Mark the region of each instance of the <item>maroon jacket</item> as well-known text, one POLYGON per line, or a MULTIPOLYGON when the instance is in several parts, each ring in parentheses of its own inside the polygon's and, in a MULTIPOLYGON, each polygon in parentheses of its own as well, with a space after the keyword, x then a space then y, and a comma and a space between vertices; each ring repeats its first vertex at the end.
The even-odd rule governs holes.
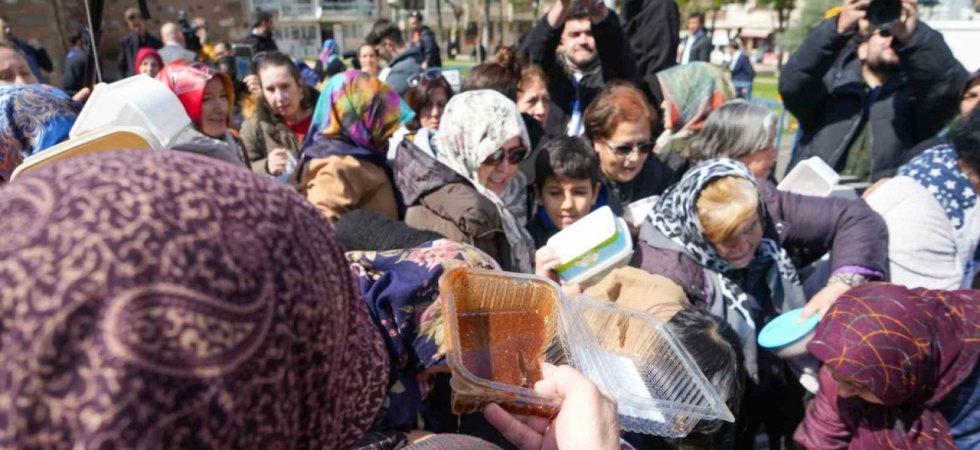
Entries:
MULTIPOLYGON (((888 261, 888 233, 884 220, 862 200, 851 200, 805 196, 779 191, 770 181, 759 181, 761 196, 767 208, 764 236, 778 241, 793 257, 798 268, 816 261, 830 250, 832 271, 845 266, 857 266, 887 275, 888 261)), ((701 267, 693 260, 678 252, 653 248, 641 240, 630 264, 653 274, 665 276, 681 286, 691 303, 703 305, 706 301, 706 280, 701 267)), ((746 292, 757 297, 761 304, 771 303, 766 298, 762 298, 756 282, 753 286, 741 286, 746 292)))

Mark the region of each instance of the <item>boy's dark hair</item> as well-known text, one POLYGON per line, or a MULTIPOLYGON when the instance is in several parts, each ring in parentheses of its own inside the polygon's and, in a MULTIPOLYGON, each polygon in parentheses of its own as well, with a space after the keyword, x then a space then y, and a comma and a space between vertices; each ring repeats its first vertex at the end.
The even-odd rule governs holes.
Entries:
POLYGON ((399 27, 394 23, 386 19, 378 19, 375 23, 371 31, 365 39, 365 42, 373 46, 380 45, 382 41, 386 38, 390 39, 394 44, 400 46, 404 44, 404 41, 402 33, 399 27))
MULTIPOLYGON (((667 323, 667 327, 689 353, 695 362, 715 389, 724 399, 727 406, 734 416, 738 416, 747 377, 739 337, 730 326, 707 311, 693 307, 685 307, 674 315, 667 323)), ((655 438, 670 448, 683 449, 720 448, 735 432, 735 424, 719 420, 708 421, 702 420, 697 423, 686 438, 678 440, 655 438)))
POLYGON ((463 81, 460 92, 484 89, 497 91, 512 101, 516 102, 517 96, 518 86, 520 82, 520 73, 515 73, 511 68, 495 63, 484 63, 474 67, 463 81))
POLYGON ((976 174, 980 176, 980 114, 975 111, 960 121, 950 129, 949 137, 959 159, 971 170, 976 174))
POLYGON ((562 177, 575 180, 588 179, 593 187, 599 182, 599 160, 597 154, 590 144, 584 138, 563 136, 551 140, 542 147, 535 161, 535 189, 540 192, 548 178, 555 177, 562 177))

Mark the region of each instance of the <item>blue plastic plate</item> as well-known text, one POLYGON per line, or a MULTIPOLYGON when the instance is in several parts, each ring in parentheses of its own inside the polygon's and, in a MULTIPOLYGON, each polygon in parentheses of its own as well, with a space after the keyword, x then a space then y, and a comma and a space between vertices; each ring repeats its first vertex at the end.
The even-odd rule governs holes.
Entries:
POLYGON ((820 319, 818 315, 813 316, 802 323, 798 323, 799 317, 804 308, 798 308, 785 313, 777 317, 766 325, 758 335, 757 341, 760 346, 767 348, 778 348, 793 343, 806 335, 816 327, 820 319))

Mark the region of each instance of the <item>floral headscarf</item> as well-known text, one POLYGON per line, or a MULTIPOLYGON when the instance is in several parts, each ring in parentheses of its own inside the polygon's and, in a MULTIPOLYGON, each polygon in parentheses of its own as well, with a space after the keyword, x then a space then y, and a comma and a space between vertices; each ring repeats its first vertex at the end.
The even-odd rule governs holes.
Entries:
POLYGON ((235 103, 234 90, 230 77, 203 64, 197 63, 189 64, 173 63, 165 66, 157 76, 156 79, 161 82, 170 90, 175 93, 197 129, 201 131, 202 123, 202 107, 206 85, 211 79, 218 77, 224 85, 229 105, 228 112, 228 120, 231 124, 232 116, 232 107, 235 103))
POLYGON ((0 87, 0 182, 6 181, 24 158, 53 146, 68 138, 69 132, 77 119, 78 111, 76 104, 62 91, 39 84, 31 85, 12 85, 0 87))
MULTIPOLYGON (((850 426, 856 430, 850 447, 856 449, 885 448, 912 449, 956 449, 949 423, 938 408, 940 403, 975 371, 980 353, 980 291, 932 291, 879 283, 870 283, 852 289, 837 300, 821 321, 807 350, 844 377, 855 380, 881 400, 885 405, 867 405, 859 411, 848 411, 855 415, 850 426), (900 418, 901 426, 895 426, 895 418, 900 418)), ((853 416, 842 413, 841 418, 853 416)))
POLYGON ((670 115, 672 128, 665 131, 658 140, 658 145, 662 148, 667 148, 670 140, 689 137, 701 129, 711 112, 734 97, 732 84, 723 69, 704 62, 694 62, 684 65, 679 65, 657 73, 666 104, 664 114, 670 115))
POLYGON ((477 172, 482 163, 510 139, 517 137, 526 148, 530 148, 530 141, 521 116, 515 104, 499 92, 488 90, 474 90, 455 95, 446 106, 435 141, 440 153, 440 161, 473 184, 476 189, 496 205, 508 240, 513 249, 512 253, 517 267, 526 274, 532 271, 533 245, 531 237, 508 209, 500 197, 479 183, 477 172))
POLYGON ((331 154, 356 156, 384 165, 389 139, 401 126, 413 117, 414 113, 390 86, 364 72, 350 70, 332 77, 325 86, 320 96, 312 118, 312 125, 303 145, 304 158, 321 158, 331 154))
POLYGON ((0 395, 10 401, 0 410, 1 448, 351 448, 372 422, 380 408, 388 382, 388 361, 381 336, 369 315, 332 228, 315 208, 293 189, 234 166, 181 152, 122 151, 80 156, 34 170, 0 190, 0 226, 20 230, 0 241, 0 379, 0 395))
POLYGON ((445 346, 438 286, 438 281, 447 270, 460 266, 496 270, 501 269, 493 259, 474 247, 443 239, 439 239, 414 248, 381 252, 348 252, 347 256, 372 315, 380 324, 385 334, 394 383, 388 394, 380 424, 375 423, 378 429, 415 429, 421 421, 428 429, 432 418, 427 414, 425 399, 431 388, 432 379, 424 374, 433 366, 445 365, 445 346))
MULTIPOLYGON (((712 288, 720 293, 725 301, 710 305, 712 312, 725 319, 742 338, 747 369, 754 380, 757 376, 756 355, 757 325, 755 321, 761 308, 757 300, 746 294, 740 286, 728 277, 734 270, 728 261, 719 255, 715 247, 704 234, 699 218, 697 202, 701 192, 714 180, 725 177, 736 177, 748 180, 758 189, 755 178, 746 166, 739 162, 729 159, 715 159, 702 162, 690 169, 677 184, 668 189, 654 206, 639 237, 649 244, 658 247, 667 246, 688 256, 706 270, 706 277, 712 284, 712 288)), ((771 293, 781 293, 782 298, 774 298, 772 303, 780 312, 804 306, 806 300, 795 268, 787 252, 774 240, 763 237, 750 264, 768 268, 771 293)), ((759 206, 763 217, 767 217, 764 201, 760 197, 759 206)))
POLYGON ((338 53, 337 45, 334 39, 328 39, 323 42, 321 53, 320 53, 318 58, 323 64, 327 64, 335 60, 341 59, 338 53))

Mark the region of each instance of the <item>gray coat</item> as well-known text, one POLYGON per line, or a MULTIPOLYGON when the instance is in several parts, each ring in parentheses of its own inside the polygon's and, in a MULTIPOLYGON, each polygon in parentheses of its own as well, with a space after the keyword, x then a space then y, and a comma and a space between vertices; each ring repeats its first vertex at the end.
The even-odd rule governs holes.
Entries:
POLYGON ((421 65, 423 55, 419 47, 414 47, 408 49, 397 56, 389 62, 390 71, 384 81, 395 90, 398 94, 403 96, 410 86, 408 80, 413 76, 422 72, 421 65))
POLYGON ((183 60, 189 62, 194 62, 197 58, 197 54, 177 45, 171 45, 167 44, 158 50, 164 64, 169 64, 174 61, 179 60, 183 60))

